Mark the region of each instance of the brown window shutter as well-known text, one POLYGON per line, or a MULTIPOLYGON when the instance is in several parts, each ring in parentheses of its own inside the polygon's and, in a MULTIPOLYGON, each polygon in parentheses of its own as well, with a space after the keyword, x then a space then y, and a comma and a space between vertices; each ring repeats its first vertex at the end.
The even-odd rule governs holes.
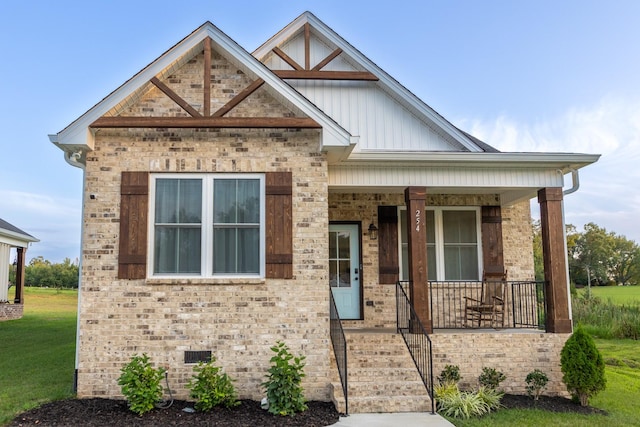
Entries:
POLYGON ((485 273, 494 274, 499 274, 504 273, 503 244, 502 235, 502 219, 500 206, 482 206, 482 221, 481 225, 483 258, 483 268, 485 273))
POLYGON ((379 280, 380 284, 395 284, 399 279, 398 235, 398 218, 396 206, 378 206, 378 227, 379 271, 379 280))
POLYGON ((266 172, 265 195, 266 223, 265 227, 266 241, 266 277, 288 279, 293 277, 292 200, 292 172, 266 172))
POLYGON ((121 179, 120 233, 118 268, 118 279, 144 279, 146 275, 147 244, 148 208, 149 179, 148 172, 122 172, 121 179))

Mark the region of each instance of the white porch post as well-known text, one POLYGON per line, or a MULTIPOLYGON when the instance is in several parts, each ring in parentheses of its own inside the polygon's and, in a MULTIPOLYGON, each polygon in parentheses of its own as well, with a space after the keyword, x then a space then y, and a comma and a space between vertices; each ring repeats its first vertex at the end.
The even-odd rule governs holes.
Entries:
POLYGON ((7 302, 8 300, 8 290, 9 276, 10 254, 10 246, 7 244, 0 244, 0 303, 7 302))

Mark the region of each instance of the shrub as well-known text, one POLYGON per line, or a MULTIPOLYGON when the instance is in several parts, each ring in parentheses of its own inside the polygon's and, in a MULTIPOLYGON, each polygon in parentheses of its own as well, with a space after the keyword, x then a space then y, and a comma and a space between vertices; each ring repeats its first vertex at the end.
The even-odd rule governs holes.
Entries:
POLYGON ((525 381, 527 385, 526 389, 529 396, 533 396, 536 401, 538 400, 543 390, 545 389, 549 379, 545 373, 538 369, 536 369, 527 375, 525 381))
POLYGON ((455 365, 446 365, 442 371, 439 377, 436 377, 441 385, 450 384, 458 384, 461 378, 459 371, 459 367, 455 365))
POLYGON ((214 365, 216 359, 212 358, 211 362, 205 363, 201 362, 194 367, 194 375, 186 386, 191 390, 190 397, 196 399, 195 408, 199 411, 209 411, 214 407, 220 405, 229 408, 239 405, 240 403, 237 399, 237 394, 231 378, 225 373, 221 373, 221 368, 214 365))
POLYGON ((467 419, 471 417, 479 417, 497 409, 501 406, 500 401, 502 397, 502 393, 482 387, 477 391, 464 392, 460 391, 457 384, 450 382, 435 386, 435 396, 439 414, 450 417, 467 419))
POLYGON ((118 383, 121 387, 122 393, 126 397, 130 410, 140 415, 150 411, 161 399, 163 391, 161 381, 166 371, 162 368, 153 369, 149 361, 149 357, 143 353, 142 356, 134 355, 129 363, 122 368, 118 383))
POLYGON ((561 352, 561 369, 563 373, 563 380, 566 385, 568 390, 574 398, 579 399, 581 406, 587 406, 589 398, 595 395, 600 391, 605 389, 606 381, 604 374, 605 365, 601 354, 596 347, 592 338, 580 326, 569 338, 565 344, 561 352))
POLYGON ((302 379, 305 375, 303 371, 305 356, 294 357, 284 343, 279 341, 270 349, 276 354, 270 359, 271 365, 267 379, 262 385, 266 390, 270 413, 283 416, 290 415, 303 411, 307 409, 303 393, 303 389, 300 384, 302 379))
POLYGON ((478 378, 480 385, 488 389, 495 390, 499 387, 500 383, 506 379, 504 373, 493 368, 483 367, 481 375, 478 378))

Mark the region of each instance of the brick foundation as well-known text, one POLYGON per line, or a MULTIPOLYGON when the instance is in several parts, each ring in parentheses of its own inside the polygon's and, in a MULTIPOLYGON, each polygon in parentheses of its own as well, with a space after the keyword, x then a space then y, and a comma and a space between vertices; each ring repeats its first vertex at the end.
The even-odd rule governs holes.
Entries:
POLYGON ((23 310, 24 304, 18 304, 0 303, 0 321, 12 320, 19 319, 23 317, 23 310))

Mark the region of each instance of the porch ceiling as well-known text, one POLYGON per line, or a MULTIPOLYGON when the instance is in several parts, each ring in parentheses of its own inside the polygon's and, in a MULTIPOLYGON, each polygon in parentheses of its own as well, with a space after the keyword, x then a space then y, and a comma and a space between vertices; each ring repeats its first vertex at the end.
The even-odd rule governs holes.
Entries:
POLYGON ((425 186, 429 194, 499 194, 502 205, 508 205, 535 197, 539 188, 564 187, 564 175, 596 161, 599 155, 552 153, 412 153, 352 153, 348 161, 329 166, 329 191, 336 193, 395 193, 402 192, 408 186, 425 186))

